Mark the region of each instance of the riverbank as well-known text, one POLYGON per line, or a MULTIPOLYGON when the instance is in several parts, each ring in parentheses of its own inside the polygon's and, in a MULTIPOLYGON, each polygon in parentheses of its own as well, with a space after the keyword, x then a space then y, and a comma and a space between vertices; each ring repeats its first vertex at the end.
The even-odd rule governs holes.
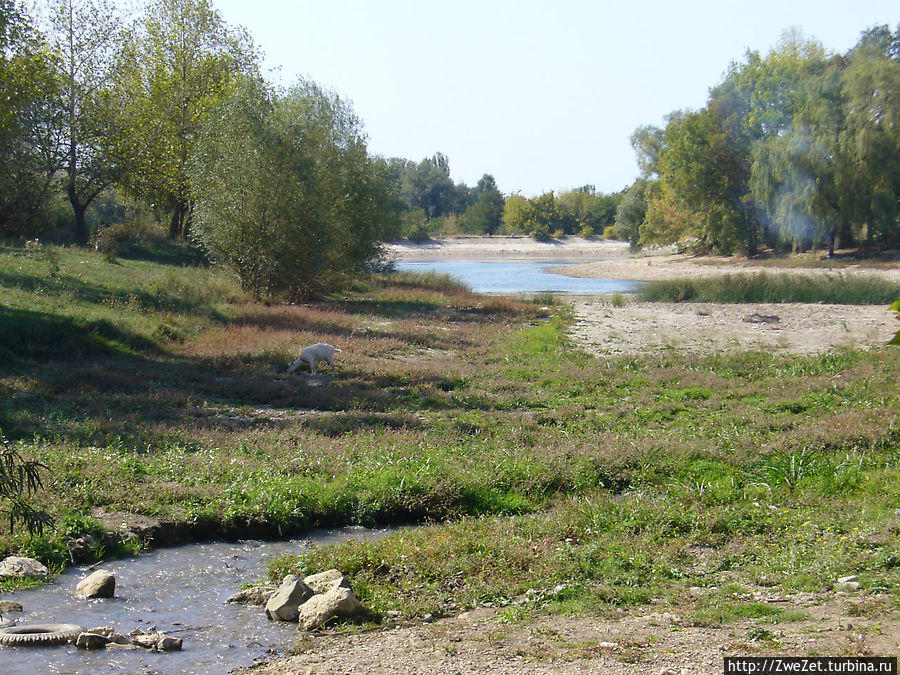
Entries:
POLYGON ((652 281, 679 278, 710 278, 728 274, 787 273, 809 276, 830 275, 870 275, 900 283, 900 261, 858 260, 847 252, 840 253, 835 259, 824 258, 822 254, 806 254, 802 256, 776 256, 763 260, 736 257, 704 256, 676 253, 673 247, 652 248, 631 253, 626 242, 602 239, 585 239, 573 237, 542 243, 525 236, 472 236, 443 238, 423 243, 397 242, 385 246, 388 259, 406 262, 425 261, 479 260, 488 261, 539 260, 581 263, 560 268, 558 272, 569 276, 644 281, 652 281))

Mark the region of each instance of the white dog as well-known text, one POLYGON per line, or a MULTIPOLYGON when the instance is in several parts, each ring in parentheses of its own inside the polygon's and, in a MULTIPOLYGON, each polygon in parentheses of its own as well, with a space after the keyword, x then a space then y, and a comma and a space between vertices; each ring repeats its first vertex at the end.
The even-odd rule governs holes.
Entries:
POLYGON ((317 343, 306 347, 301 351, 301 355, 295 360, 289 364, 287 372, 292 373, 300 367, 302 363, 308 364, 312 375, 317 374, 316 363, 322 361, 326 361, 333 371, 334 369, 334 353, 341 353, 343 351, 327 343, 317 343))

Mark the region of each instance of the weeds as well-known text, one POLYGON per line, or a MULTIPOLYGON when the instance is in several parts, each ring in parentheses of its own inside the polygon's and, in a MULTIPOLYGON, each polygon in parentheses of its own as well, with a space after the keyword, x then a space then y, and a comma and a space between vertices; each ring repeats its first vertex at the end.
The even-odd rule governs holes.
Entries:
POLYGON ((790 302, 836 304, 891 304, 900 293, 900 285, 874 276, 836 274, 812 276, 786 273, 774 274, 761 273, 752 275, 744 274, 726 275, 720 278, 707 278, 655 281, 642 284, 637 293, 642 300, 653 302, 761 303, 785 303, 790 302))

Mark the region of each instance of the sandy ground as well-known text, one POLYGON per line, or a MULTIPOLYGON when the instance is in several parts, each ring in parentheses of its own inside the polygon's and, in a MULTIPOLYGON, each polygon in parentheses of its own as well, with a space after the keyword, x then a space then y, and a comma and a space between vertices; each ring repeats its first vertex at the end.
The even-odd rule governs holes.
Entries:
POLYGON ((805 595, 768 599, 782 608, 804 613, 804 620, 777 624, 742 621, 715 627, 695 626, 673 606, 651 606, 609 620, 596 617, 538 616, 523 622, 506 623, 496 609, 481 609, 428 624, 390 627, 356 635, 312 637, 298 642, 305 653, 280 659, 245 672, 254 675, 325 673, 491 673, 521 674, 580 673, 673 675, 722 674, 724 656, 895 655, 900 651, 900 620, 855 616, 876 598, 805 595))
POLYGON ((435 240, 420 244, 405 242, 390 244, 386 247, 388 258, 402 262, 465 260, 497 261, 532 260, 557 260, 561 262, 578 261, 614 260, 630 256, 627 244, 623 242, 595 239, 568 238, 562 241, 538 242, 528 236, 514 237, 497 236, 493 237, 453 237, 435 240))
MULTIPOLYGON (((837 348, 867 348, 885 344, 900 326, 892 313, 879 306, 814 305, 797 303, 732 305, 689 303, 678 304, 629 302, 617 308, 604 298, 572 298, 577 320, 571 335, 578 343, 596 354, 616 355, 668 349, 700 353, 747 349, 812 355, 837 348)), ((648 281, 673 278, 722 276, 726 274, 767 272, 812 275, 875 275, 900 282, 900 265, 868 269, 855 264, 835 269, 816 267, 782 268, 707 256, 699 257, 675 253, 670 249, 658 249, 632 255, 624 242, 570 238, 560 242, 542 243, 527 237, 457 237, 421 244, 393 244, 388 248, 391 258, 402 261, 447 260, 535 260, 586 261, 563 269, 566 275, 648 281)))
POLYGON ((570 335, 581 345, 597 355, 619 355, 671 350, 702 354, 726 351, 756 350, 780 353, 819 354, 833 349, 852 348, 863 349, 885 345, 900 327, 893 314, 881 306, 818 305, 796 303, 772 304, 643 303, 636 302, 615 308, 610 301, 580 299, 573 302, 576 320, 570 335))

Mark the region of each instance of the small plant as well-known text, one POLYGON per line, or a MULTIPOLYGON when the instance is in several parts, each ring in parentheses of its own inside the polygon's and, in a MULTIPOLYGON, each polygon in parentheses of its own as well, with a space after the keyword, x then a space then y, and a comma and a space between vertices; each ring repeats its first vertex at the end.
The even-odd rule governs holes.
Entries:
POLYGON ((37 461, 27 461, 14 449, 0 431, 0 507, 0 512, 8 515, 10 532, 14 530, 16 524, 23 524, 30 534, 41 534, 45 527, 52 525, 52 520, 47 514, 32 507, 26 498, 43 487, 40 471, 47 467, 37 461))
POLYGON ((620 308, 624 307, 626 303, 626 300, 623 294, 617 292, 612 295, 611 302, 613 307, 620 308))
POLYGON ((606 239, 616 239, 616 228, 614 225, 610 225, 603 228, 603 237, 606 239))
MULTIPOLYGON (((890 308, 891 311, 897 311, 897 318, 900 319, 900 299, 899 299, 893 303, 890 308)), ((891 341, 887 344, 894 345, 900 345, 900 329, 898 331, 891 341)))
POLYGON ((554 306, 559 303, 557 296, 551 291, 543 291, 532 296, 532 301, 539 306, 554 306))
POLYGON ((59 255, 55 249, 39 241, 38 239, 26 241, 25 248, 26 252, 34 259, 42 262, 46 264, 48 269, 48 276, 52 279, 58 278, 60 271, 60 260, 59 255))

